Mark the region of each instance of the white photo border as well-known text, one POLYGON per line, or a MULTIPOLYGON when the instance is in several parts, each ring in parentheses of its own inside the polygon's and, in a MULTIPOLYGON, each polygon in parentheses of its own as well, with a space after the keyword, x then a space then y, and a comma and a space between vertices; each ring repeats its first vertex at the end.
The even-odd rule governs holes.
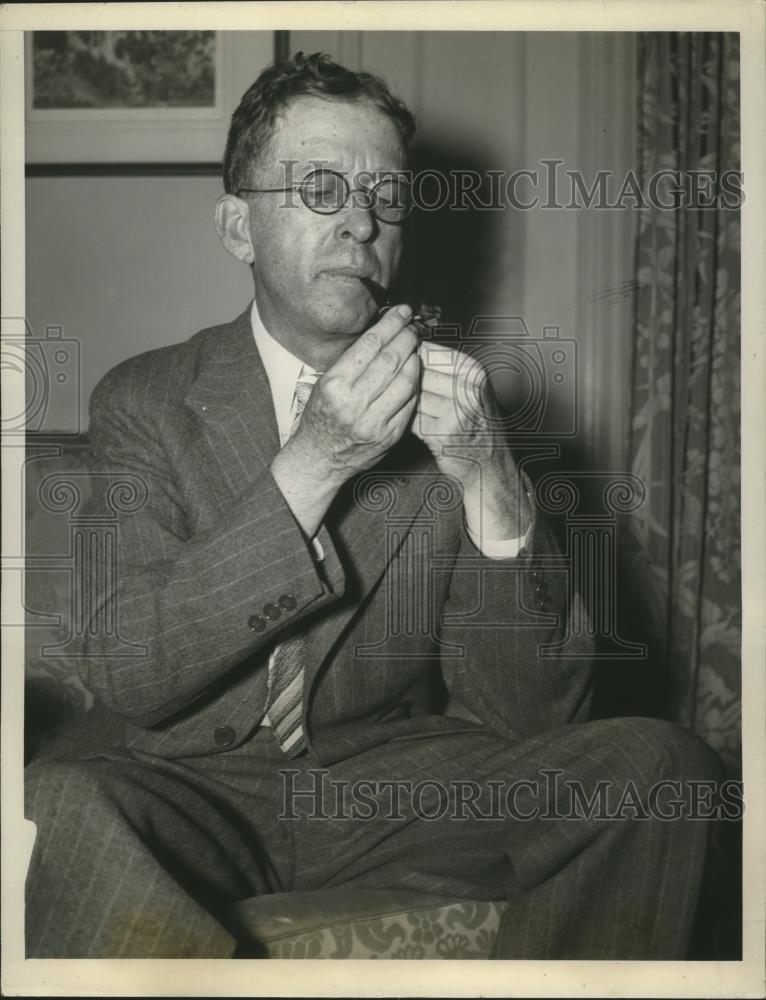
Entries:
MULTIPOLYGON (((741 36, 742 161, 747 199, 743 209, 742 419, 743 611, 743 773, 745 786, 743 960, 738 962, 382 962, 272 961, 253 966, 250 961, 23 960, 23 883, 34 834, 22 811, 23 637, 19 628, 3 630, 2 713, 2 876, 2 991, 8 996, 493 996, 756 997, 764 995, 764 903, 766 836, 764 785, 766 684, 764 610, 766 606, 766 479, 764 472, 766 428, 766 298, 764 241, 766 146, 762 125, 766 116, 765 5, 757 0, 639 0, 563 0, 498 2, 387 2, 383 3, 269 3, 5 4, 0 12, 0 65, 2 142, 0 149, 3 245, 2 290, 3 316, 24 316, 24 180, 23 31, 37 29, 210 26, 230 30, 287 30, 301 27, 382 30, 566 30, 587 31, 632 30, 739 31, 741 36)), ((3 447, 3 540, 14 538, 21 525, 18 482, 24 455, 23 447, 3 447)), ((20 586, 3 581, 3 620, 16 619, 22 607, 20 586)), ((4 374, 3 406, 16 413, 24 390, 23 379, 4 374)))

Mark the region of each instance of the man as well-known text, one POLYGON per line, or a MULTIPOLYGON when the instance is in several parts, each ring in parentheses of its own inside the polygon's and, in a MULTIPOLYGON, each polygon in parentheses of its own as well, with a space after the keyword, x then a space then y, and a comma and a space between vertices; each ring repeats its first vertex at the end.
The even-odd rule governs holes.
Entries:
POLYGON ((371 288, 391 288, 399 260, 408 195, 403 180, 414 121, 381 82, 311 55, 267 69, 242 99, 231 123, 216 221, 224 247, 253 271, 255 301, 236 321, 126 362, 107 375, 92 396, 90 433, 100 470, 138 482, 143 504, 121 520, 117 566, 95 589, 93 616, 115 615, 124 650, 95 627, 82 656, 83 675, 107 718, 28 770, 28 813, 39 829, 26 892, 29 957, 231 956, 236 932, 227 922, 227 904, 256 894, 338 887, 407 889, 470 898, 509 899, 495 954, 507 958, 682 958, 688 940, 707 833, 701 823, 564 818, 545 777, 556 774, 589 795, 605 780, 611 805, 632 785, 643 803, 659 780, 709 778, 716 762, 696 737, 658 721, 629 719, 586 723, 590 689, 587 639, 570 659, 546 655, 582 607, 557 564, 555 545, 500 432, 481 369, 463 355, 419 343, 409 307, 396 306, 379 318, 371 288), (317 808, 316 773, 367 790, 368 815, 351 805, 317 808), (391 791, 426 779, 430 795, 391 802, 391 791), (450 714, 435 710, 434 681, 441 679, 452 697, 450 714), (524 790, 495 809, 489 799, 500 787, 524 790), (472 809, 455 811, 458 796, 478 787, 472 809))

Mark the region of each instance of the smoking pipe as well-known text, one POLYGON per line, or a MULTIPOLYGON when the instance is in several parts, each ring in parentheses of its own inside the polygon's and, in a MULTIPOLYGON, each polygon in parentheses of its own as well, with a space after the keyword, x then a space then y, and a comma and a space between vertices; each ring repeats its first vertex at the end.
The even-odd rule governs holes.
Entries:
MULTIPOLYGON (((414 326, 420 337, 427 337, 433 328, 437 326, 441 317, 441 307, 422 303, 417 307, 413 306, 413 316, 409 324, 414 326)), ((388 291, 381 285, 371 278, 364 276, 359 279, 368 291, 373 299, 378 310, 378 315, 381 316, 395 304, 390 301, 388 291)))

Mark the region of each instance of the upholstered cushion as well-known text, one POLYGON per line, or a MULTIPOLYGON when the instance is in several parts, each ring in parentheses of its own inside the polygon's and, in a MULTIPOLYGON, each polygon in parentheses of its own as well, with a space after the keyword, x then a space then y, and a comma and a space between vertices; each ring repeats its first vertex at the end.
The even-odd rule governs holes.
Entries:
POLYGON ((33 756, 65 723, 91 707, 93 699, 80 682, 75 658, 71 655, 74 559, 71 549, 70 530, 73 508, 80 509, 91 493, 88 475, 89 451, 85 437, 28 439, 25 466, 26 552, 25 595, 26 619, 26 740, 28 757, 33 756))
POLYGON ((243 943, 239 953, 242 957, 295 958, 408 959, 487 959, 492 948, 506 903, 462 900, 399 891, 335 889, 308 893, 277 894, 249 899, 235 905, 230 915, 230 923, 243 943))

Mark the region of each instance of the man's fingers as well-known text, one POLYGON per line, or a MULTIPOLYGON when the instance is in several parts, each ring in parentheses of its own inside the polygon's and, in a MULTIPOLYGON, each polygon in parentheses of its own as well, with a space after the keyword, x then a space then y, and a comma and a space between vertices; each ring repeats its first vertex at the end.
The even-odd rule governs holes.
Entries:
POLYGON ((467 368, 465 375, 461 371, 451 374, 424 367, 421 384, 425 402, 430 395, 441 402, 441 413, 474 413, 485 412, 492 409, 491 402, 493 398, 490 380, 483 366, 474 364, 467 368))
POLYGON ((389 430, 398 440, 411 423, 416 409, 417 401, 417 395, 413 394, 391 417, 388 424, 389 430))
POLYGON ((398 375, 411 358, 418 371, 420 366, 416 351, 418 340, 417 335, 413 329, 407 326, 400 330, 371 360, 367 366, 358 376, 350 390, 359 398, 367 399, 371 403, 383 392, 398 375))
POLYGON ((423 413, 435 418, 444 418, 452 413, 453 409, 449 398, 442 395, 433 393, 421 386, 419 401, 419 410, 423 413))
POLYGON ((487 375, 483 366, 475 359, 465 354, 450 349, 424 343, 420 345, 419 352, 423 366, 423 384, 429 391, 445 396, 475 394, 480 397, 487 375))
POLYGON ((350 381, 354 381, 368 366, 374 357, 392 341, 407 324, 412 315, 412 310, 407 304, 388 310, 379 320, 356 340, 344 353, 333 368, 338 372, 342 372, 347 375, 350 381))
POLYGON ((468 356, 449 347, 435 342, 424 340, 419 347, 419 351, 424 369, 432 369, 452 375, 462 360, 468 356))
POLYGON ((435 416, 439 414, 447 416, 474 412, 483 409, 483 382, 462 381, 444 374, 423 369, 421 380, 421 404, 425 410, 435 416))
POLYGON ((406 360, 394 378, 383 389, 370 406, 368 411, 370 416, 382 423, 389 423, 395 416, 401 408, 408 404, 410 400, 416 400, 418 388, 420 365, 417 355, 413 352, 406 360))
POLYGON ((418 405, 412 425, 412 430, 415 435, 422 439, 429 437, 438 437, 442 425, 438 418, 423 412, 422 408, 418 405))
POLYGON ((423 367, 422 376, 422 388, 426 391, 439 396, 451 398, 455 393, 457 382, 454 374, 423 367))

